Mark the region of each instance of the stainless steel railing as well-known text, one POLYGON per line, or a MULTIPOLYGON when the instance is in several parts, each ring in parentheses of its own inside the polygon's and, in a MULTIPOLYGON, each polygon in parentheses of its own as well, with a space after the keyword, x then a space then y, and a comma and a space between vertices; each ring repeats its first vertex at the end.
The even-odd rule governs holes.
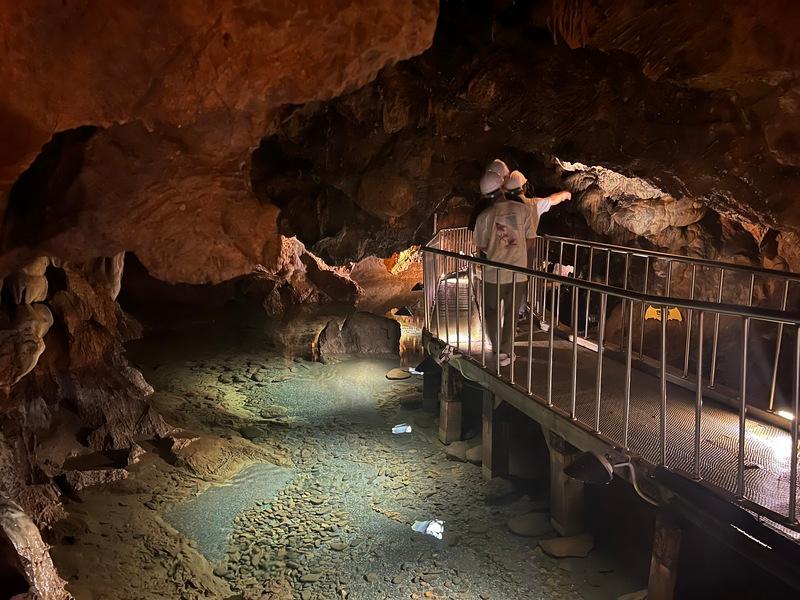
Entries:
MULTIPOLYGON (((463 228, 440 231, 423 250, 426 329, 496 376, 507 378, 510 384, 617 447, 630 452, 631 391, 634 368, 635 308, 651 307, 660 316, 655 358, 659 402, 656 464, 678 469, 689 477, 702 481, 704 414, 710 409, 704 401, 714 382, 714 372, 704 369, 709 357, 713 368, 719 348, 719 323, 724 322, 727 335, 737 335, 738 390, 730 390, 737 408, 736 458, 735 479, 730 483, 720 480, 705 482, 711 487, 780 522, 797 528, 798 409, 800 402, 800 313, 786 309, 787 288, 798 279, 797 275, 763 270, 561 238, 543 238, 535 247, 533 269, 499 264, 473 256, 474 248, 470 232, 463 228), (784 504, 748 496, 746 456, 758 450, 759 439, 747 430, 755 414, 748 392, 753 327, 778 326, 781 337, 775 355, 779 358, 782 344, 790 356, 791 401, 783 424, 789 431, 790 448, 786 460, 790 478, 784 504), (486 323, 485 302, 473 300, 486 298, 486 271, 496 269, 510 275, 512 283, 526 283, 525 300, 530 309, 547 327, 546 371, 543 382, 533 382, 534 317, 529 320, 524 353, 512 352, 510 370, 501 369, 499 352, 492 358, 485 334, 488 327, 495 327, 496 339, 500 339, 501 327, 499 312, 495 323, 486 323), (681 311, 686 330, 679 372, 684 384, 694 390, 693 427, 679 448, 668 434, 670 371, 668 330, 670 309, 681 311), (617 434, 601 431, 601 412, 610 406, 603 393, 608 362, 607 352, 616 352, 624 367, 621 431, 617 434), (590 418, 577 411, 579 345, 591 337, 597 353, 590 418), (567 336, 571 342, 568 405, 562 408, 554 404, 554 352, 557 336, 567 336), (784 282, 780 309, 754 303, 755 276, 781 277, 784 282), (721 292, 727 273, 747 274, 746 298, 734 293, 730 302, 721 292), (658 272, 652 263, 657 260, 690 265, 687 289, 676 285, 672 265, 658 272), (712 294, 699 294, 699 268, 715 270, 719 275, 712 294), (592 297, 596 298, 596 327, 589 331, 586 314, 592 297), (607 331, 610 317, 615 318, 622 339, 611 341, 607 331), (633 259, 649 261, 648 269, 631 277, 633 259), (588 248, 585 258, 592 267, 582 273, 577 248, 588 248), (688 470, 671 457, 692 452, 688 470), (568 317, 560 315, 561 296, 568 300, 568 317), (516 365, 519 360, 528 363, 519 382, 516 365), (565 271, 554 265, 572 265, 574 277, 562 275, 565 271), (640 290, 632 287, 636 278, 649 281, 640 290), (625 272, 613 269, 616 255, 625 272), (686 359, 694 345, 693 361, 686 359), (583 313, 578 309, 581 299, 585 304, 583 313)), ((648 353, 648 344, 639 341, 639 354, 648 353)), ((644 331, 644 317, 638 322, 644 331)))

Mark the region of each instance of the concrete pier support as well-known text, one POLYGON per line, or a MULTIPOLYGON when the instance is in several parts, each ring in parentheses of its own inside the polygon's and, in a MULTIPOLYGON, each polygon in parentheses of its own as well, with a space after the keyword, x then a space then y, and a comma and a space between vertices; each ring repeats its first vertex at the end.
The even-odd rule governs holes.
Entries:
POLYGON ((441 386, 439 396, 439 438, 441 442, 447 444, 461 439, 462 425, 462 403, 460 398, 461 376, 457 370, 447 364, 442 367, 441 386))
POLYGON ((583 483, 564 474, 563 469, 571 463, 578 454, 578 450, 572 446, 559 436, 550 431, 545 434, 549 451, 550 473, 550 503, 551 523, 554 529, 562 536, 570 536, 579 534, 584 531, 584 487, 583 483))
POLYGON ((682 529, 676 519, 671 515, 663 511, 657 515, 655 527, 647 596, 648 600, 673 600, 677 578, 677 570, 681 544, 682 529))
POLYGON ((499 403, 494 395, 489 390, 483 390, 482 446, 482 469, 484 478, 491 479, 495 477, 508 475, 509 467, 509 449, 510 441, 508 415, 508 406, 504 403, 499 403))

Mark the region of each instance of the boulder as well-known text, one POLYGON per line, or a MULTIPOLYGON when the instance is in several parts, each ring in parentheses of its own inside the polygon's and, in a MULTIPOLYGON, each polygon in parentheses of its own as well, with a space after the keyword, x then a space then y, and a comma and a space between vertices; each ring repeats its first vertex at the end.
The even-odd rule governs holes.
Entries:
POLYGON ((411 375, 408 371, 398 368, 394 368, 386 373, 386 378, 390 380, 402 380, 409 379, 411 375))
POLYGON ((124 469, 116 468, 118 469, 95 469, 75 471, 68 471, 65 475, 67 482, 74 491, 80 491, 88 487, 100 485, 104 485, 128 478, 129 473, 124 469))
POLYGON ((586 533, 581 535, 555 538, 540 541, 539 545, 545 553, 554 558, 565 558, 570 557, 583 558, 593 549, 594 545, 593 535, 586 533))
POLYGON ((319 335, 317 347, 321 361, 326 362, 332 359, 354 356, 395 356, 399 355, 400 327, 398 322, 388 318, 365 312, 358 312, 348 315, 340 329, 335 321, 330 321, 319 335))
POLYGON ((507 524, 510 531, 517 535, 527 537, 535 537, 543 535, 552 531, 552 527, 549 514, 544 512, 534 512, 511 518, 507 524))

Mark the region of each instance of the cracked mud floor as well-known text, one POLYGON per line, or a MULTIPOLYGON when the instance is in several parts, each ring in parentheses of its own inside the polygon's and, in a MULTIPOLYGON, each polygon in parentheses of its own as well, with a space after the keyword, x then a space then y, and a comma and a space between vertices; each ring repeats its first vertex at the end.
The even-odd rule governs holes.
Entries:
POLYGON ((171 424, 182 429, 186 442, 173 446, 173 453, 149 451, 125 481, 85 491, 66 505, 71 517, 59 526, 54 560, 77 598, 191 598, 328 599, 433 598, 467 600, 610 598, 641 588, 643 582, 626 574, 598 547, 585 559, 552 560, 537 547, 539 538, 514 536, 506 525, 509 518, 535 510, 546 511, 546 490, 528 486, 527 495, 506 480, 484 481, 477 465, 449 460, 437 439, 434 418, 414 405, 421 396, 421 378, 390 382, 383 375, 397 362, 359 359, 328 366, 280 356, 263 336, 251 331, 248 335, 174 336, 144 340, 130 350, 133 358, 156 389, 154 403, 171 424), (413 521, 433 518, 445 521, 444 540, 411 531, 413 521), (393 435, 390 426, 404 421, 412 424, 411 434, 393 435))

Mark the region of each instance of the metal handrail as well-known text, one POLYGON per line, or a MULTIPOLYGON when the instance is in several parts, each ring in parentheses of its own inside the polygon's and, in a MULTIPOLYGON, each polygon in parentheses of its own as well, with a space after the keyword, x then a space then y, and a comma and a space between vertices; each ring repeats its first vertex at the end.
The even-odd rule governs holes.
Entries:
POLYGON ((459 261, 465 261, 487 267, 509 271, 525 276, 536 277, 547 281, 576 287, 586 290, 640 303, 718 313, 723 315, 753 318, 778 324, 791 325, 800 325, 800 311, 782 311, 758 307, 745 307, 737 305, 646 294, 632 290, 559 275, 545 271, 510 265, 425 245, 420 250, 452 258, 459 261))
MULTIPOLYGON (((797 528, 798 418, 788 421, 791 439, 788 512, 779 513, 747 496, 745 454, 756 442, 746 430, 746 423, 758 410, 747 397, 748 346, 751 322, 767 322, 791 328, 794 337, 791 403, 793 418, 800 414, 800 310, 786 310, 785 300, 780 310, 752 305, 754 274, 750 280, 750 303, 746 305, 723 303, 719 293, 715 301, 670 296, 671 267, 666 274, 666 295, 658 295, 608 284, 611 248, 607 248, 605 260, 605 284, 546 271, 549 257, 543 244, 535 247, 534 268, 512 266, 471 255, 474 250, 470 232, 463 228, 440 231, 423 249, 426 330, 433 332, 435 319, 436 336, 460 349, 465 337, 469 350, 466 357, 501 378, 500 348, 493 348, 496 362, 488 365, 484 333, 495 332, 495 340, 501 340, 499 310, 491 325, 486 320, 486 304, 493 301, 500 307, 500 286, 496 285, 490 300, 486 295, 487 269, 509 272, 512 283, 508 299, 516 310, 520 298, 516 283, 527 284, 527 300, 532 313, 549 322, 546 392, 541 397, 533 393, 531 378, 532 374, 533 318, 529 322, 527 387, 514 381, 514 366, 519 357, 511 350, 510 385, 525 389, 527 394, 558 414, 564 414, 578 426, 588 428, 601 439, 609 439, 600 429, 604 357, 606 312, 610 296, 621 301, 621 348, 625 361, 625 392, 623 402, 622 438, 612 442, 628 452, 628 431, 630 423, 633 322, 633 305, 639 303, 661 308, 660 364, 659 457, 655 464, 674 467, 676 447, 667 440, 668 384, 667 333, 667 312, 671 307, 687 310, 685 353, 683 364, 684 384, 692 381, 695 392, 694 463, 686 477, 701 479, 700 458, 704 451, 701 438, 705 391, 713 388, 720 315, 741 320, 740 371, 738 397, 738 443, 735 486, 732 490, 725 481, 705 482, 711 487, 734 497, 737 502, 788 526, 797 528), (582 289, 586 294, 588 309, 588 294, 599 294, 600 301, 594 415, 588 422, 576 412, 579 324, 578 293, 582 289), (572 349, 570 406, 566 412, 553 403, 554 332, 562 326, 558 315, 562 287, 572 291, 570 337, 572 349), (703 366, 704 316, 715 316, 710 384, 704 381, 703 366), (480 355, 473 356, 471 293, 480 297, 480 355), (693 322, 692 315, 697 316, 696 371, 689 380, 689 343, 693 322), (468 302, 465 311, 468 316, 466 336, 459 331, 459 298, 466 289, 468 302), (455 343, 451 341, 452 308, 449 299, 455 290, 455 343)), ((777 373, 780 344, 779 337, 773 373, 777 373)), ((710 261, 710 266, 726 270, 727 264, 710 261)), ((797 275, 788 274, 784 297, 789 284, 797 275)), ((667 255, 669 260, 688 260, 684 257, 667 255)), ((564 259, 562 246, 559 250, 558 263, 564 259)), ((636 250, 616 247, 627 254, 636 250)), ((738 331, 726 326, 724 332, 738 331)), ((581 243, 578 239, 564 243, 581 243)), ((697 274, 693 268, 692 283, 697 274)))
POLYGON ((728 270, 767 275, 794 281, 800 281, 800 274, 750 265, 744 265, 685 255, 673 254, 657 251, 623 246, 594 241, 589 241, 550 235, 536 236, 544 241, 549 240, 555 243, 563 243, 573 244, 583 247, 591 247, 607 249, 620 253, 628 254, 642 258, 652 257, 689 263, 728 270))

